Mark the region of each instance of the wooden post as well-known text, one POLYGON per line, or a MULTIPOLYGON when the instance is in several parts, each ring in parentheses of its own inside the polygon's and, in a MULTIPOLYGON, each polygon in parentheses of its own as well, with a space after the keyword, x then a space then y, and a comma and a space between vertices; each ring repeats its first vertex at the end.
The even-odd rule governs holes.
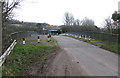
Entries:
MULTIPOLYGON (((0 0, 0 57, 2 54, 2 9, 3 7, 2 6, 3 4, 0 0)), ((0 78, 2 77, 2 67, 0 67, 0 78)))
POLYGON ((0 55, 2 55, 2 2, 0 2, 0 55))

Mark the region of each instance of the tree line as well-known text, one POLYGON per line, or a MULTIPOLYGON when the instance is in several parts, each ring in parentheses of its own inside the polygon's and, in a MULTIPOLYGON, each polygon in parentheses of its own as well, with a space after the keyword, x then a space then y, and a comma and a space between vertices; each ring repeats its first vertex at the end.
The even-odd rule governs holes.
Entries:
POLYGON ((75 31, 73 32, 86 31, 94 31, 99 32, 100 30, 100 28, 99 28, 95 25, 93 20, 86 17, 82 20, 76 19, 74 18, 73 14, 69 13, 70 12, 65 12, 64 17, 64 25, 60 26, 63 28, 61 28, 63 32, 66 32, 73 31, 71 32, 75 31))
POLYGON ((70 12, 65 12, 64 17, 64 25, 61 26, 63 32, 66 32, 73 31, 71 32, 75 31, 73 32, 85 31, 102 32, 113 34, 118 34, 120 30, 120 26, 119 28, 120 22, 120 14, 119 14, 116 12, 115 11, 112 15, 111 13, 112 17, 110 17, 110 16, 105 19, 104 20, 104 24, 103 28, 100 28, 95 25, 93 20, 86 17, 82 20, 76 19, 74 18, 73 14, 69 13, 70 12))

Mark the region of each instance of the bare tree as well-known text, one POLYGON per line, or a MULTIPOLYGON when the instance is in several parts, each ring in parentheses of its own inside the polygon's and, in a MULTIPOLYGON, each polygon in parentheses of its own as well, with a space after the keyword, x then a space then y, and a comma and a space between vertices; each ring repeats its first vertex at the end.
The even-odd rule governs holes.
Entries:
POLYGON ((7 32, 11 29, 7 26, 10 26, 8 21, 13 17, 13 11, 16 7, 17 9, 19 5, 20 7, 20 2, 23 0, 1 0, 2 4, 2 8, 3 6, 2 11, 2 23, 3 23, 2 27, 3 25, 2 30, 2 43, 3 47, 2 45, 3 50, 5 50, 7 48, 11 41, 9 40, 11 40, 9 32, 7 32))
POLYGON ((82 26, 94 26, 94 21, 92 19, 88 19, 86 16, 82 21, 82 26))
POLYGON ((74 22, 74 26, 80 26, 81 25, 81 21, 78 19, 77 18, 74 22))
POLYGON ((73 25, 74 21, 74 17, 71 13, 67 12, 64 14, 64 24, 70 26, 68 25, 73 25))
POLYGON ((103 27, 107 28, 107 29, 112 35, 112 29, 113 29, 112 25, 112 21, 110 17, 107 17, 105 20, 105 26, 103 27))
POLYGON ((14 14, 13 15, 13 10, 19 6, 20 6, 20 2, 23 0, 4 0, 3 5, 3 23, 7 21, 8 19, 12 18, 14 14))

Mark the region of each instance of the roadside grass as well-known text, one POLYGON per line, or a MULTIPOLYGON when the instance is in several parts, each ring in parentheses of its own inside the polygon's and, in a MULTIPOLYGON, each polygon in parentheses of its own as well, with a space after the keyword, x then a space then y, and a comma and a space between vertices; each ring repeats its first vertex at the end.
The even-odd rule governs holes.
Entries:
POLYGON ((118 44, 117 43, 113 43, 109 45, 104 43, 101 41, 100 41, 93 39, 89 40, 85 40, 84 38, 79 39, 81 38, 71 36, 67 36, 75 39, 85 42, 86 42, 99 47, 104 49, 118 54, 118 44))
MULTIPOLYGON (((44 45, 37 44, 39 45, 31 44, 21 45, 19 41, 18 42, 17 44, 11 53, 6 59, 5 63, 3 64, 2 71, 2 75, 5 76, 24 76, 29 75, 32 68, 31 67, 32 64, 37 63, 38 67, 38 69, 41 69, 43 63, 46 56, 48 56, 50 53, 59 49, 59 46, 57 45, 50 46, 44 45)), ((52 44, 55 43, 54 39, 53 38, 51 43, 48 44, 52 44)))
POLYGON ((102 44, 100 48, 101 48, 114 52, 118 54, 118 45, 117 44, 113 44, 109 46, 105 44, 102 44))

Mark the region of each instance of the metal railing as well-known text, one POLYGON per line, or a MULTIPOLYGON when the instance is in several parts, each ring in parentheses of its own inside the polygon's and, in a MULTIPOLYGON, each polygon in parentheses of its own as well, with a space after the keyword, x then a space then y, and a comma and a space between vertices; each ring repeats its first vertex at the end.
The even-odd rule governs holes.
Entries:
POLYGON ((14 40, 22 40, 20 39, 28 37, 32 35, 37 35, 38 33, 34 31, 28 31, 24 32, 22 31, 20 32, 15 32, 8 35, 10 36, 6 35, 6 37, 2 38, 2 55, 4 53, 7 48, 13 41, 14 40))
POLYGON ((6 58, 6 56, 8 56, 13 49, 17 42, 17 40, 19 40, 23 38, 29 37, 29 36, 38 34, 38 33, 33 31, 30 31, 26 32, 17 32, 13 33, 9 36, 12 36, 10 37, 13 41, 14 39, 13 43, 8 47, 10 48, 6 48, 8 49, 1 55, 0 60, 0 65, 1 67, 4 62, 6 58))
POLYGON ((13 42, 9 47, 0 58, 0 68, 4 62, 6 58, 6 56, 8 56, 11 52, 16 44, 17 43, 15 39, 13 42))

